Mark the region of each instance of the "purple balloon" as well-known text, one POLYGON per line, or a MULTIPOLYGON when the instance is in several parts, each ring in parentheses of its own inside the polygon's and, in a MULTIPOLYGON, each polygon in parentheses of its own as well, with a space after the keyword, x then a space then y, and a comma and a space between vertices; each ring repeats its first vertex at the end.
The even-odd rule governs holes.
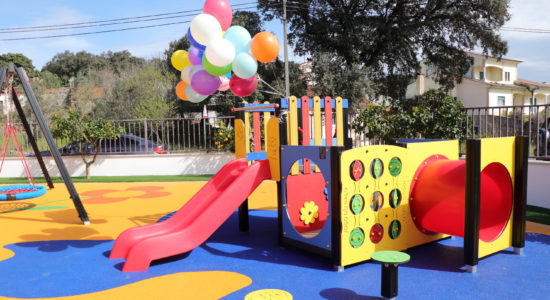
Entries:
POLYGON ((221 81, 219 77, 211 75, 205 69, 197 71, 192 77, 191 80, 191 86, 195 92, 201 95, 209 95, 215 92, 220 87, 221 81))
POLYGON ((188 51, 188 55, 189 59, 193 66, 194 65, 200 65, 202 64, 202 60, 204 53, 205 52, 201 50, 196 47, 192 46, 191 46, 188 51))
POLYGON ((190 28, 188 30, 187 37, 191 45, 199 49, 200 50, 205 50, 206 46, 199 43, 194 39, 191 33, 190 28))

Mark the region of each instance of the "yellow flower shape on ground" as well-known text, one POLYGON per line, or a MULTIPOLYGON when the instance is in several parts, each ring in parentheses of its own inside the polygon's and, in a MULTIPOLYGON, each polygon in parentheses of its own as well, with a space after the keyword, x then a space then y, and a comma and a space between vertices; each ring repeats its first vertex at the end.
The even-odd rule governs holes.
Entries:
POLYGON ((305 225, 312 224, 316 221, 314 220, 319 217, 319 213, 318 212, 319 208, 315 203, 314 201, 304 202, 304 207, 300 208, 300 212, 301 216, 300 215, 300 220, 304 222, 305 225))

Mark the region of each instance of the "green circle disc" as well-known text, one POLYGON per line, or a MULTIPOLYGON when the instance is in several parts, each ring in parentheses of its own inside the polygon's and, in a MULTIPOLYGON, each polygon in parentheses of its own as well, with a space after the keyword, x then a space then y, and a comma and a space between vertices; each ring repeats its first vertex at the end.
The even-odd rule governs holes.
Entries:
POLYGON ((376 158, 372 161, 371 166, 371 176, 376 179, 378 179, 382 176, 383 172, 383 165, 382 161, 378 158, 376 158))
POLYGON ((402 164, 401 160, 397 157, 394 157, 390 160, 388 168, 391 175, 395 177, 399 175, 401 172, 402 168, 402 164))
POLYGON ((350 205, 351 210, 355 216, 361 213, 364 207, 364 201, 363 197, 359 194, 355 194, 352 199, 350 205))
POLYGON ((365 235, 362 229, 360 228, 354 228, 350 234, 349 239, 350 243, 353 248, 356 248, 360 247, 363 243, 365 238, 365 235))
POLYGON ((389 230, 389 235, 391 239, 395 239, 400 235, 401 229, 401 224, 398 220, 394 220, 390 223, 389 230))

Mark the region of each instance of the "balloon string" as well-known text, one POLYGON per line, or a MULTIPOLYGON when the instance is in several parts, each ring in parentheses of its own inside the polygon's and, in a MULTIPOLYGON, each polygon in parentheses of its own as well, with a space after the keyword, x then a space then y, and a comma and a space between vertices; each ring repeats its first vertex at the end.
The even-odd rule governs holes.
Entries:
POLYGON ((283 97, 285 97, 284 94, 283 94, 279 91, 270 85, 258 76, 258 78, 259 80, 270 88, 279 95, 283 97))

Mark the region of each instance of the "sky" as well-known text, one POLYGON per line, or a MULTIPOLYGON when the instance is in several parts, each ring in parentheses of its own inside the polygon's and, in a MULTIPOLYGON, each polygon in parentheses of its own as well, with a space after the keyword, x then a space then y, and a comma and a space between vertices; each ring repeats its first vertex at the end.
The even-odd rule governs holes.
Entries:
MULTIPOLYGON (((34 66, 39 70, 58 53, 68 50, 72 52, 85 51, 96 54, 108 51, 115 51, 129 50, 133 55, 146 58, 160 57, 171 41, 181 38, 187 31, 189 23, 176 24, 165 26, 96 34, 59 37, 55 38, 12 41, 7 41, 3 39, 73 34, 178 22, 190 21, 194 15, 199 14, 205 1, 199 0, 182 0, 178 1, 160 0, 151 1, 105 0, 86 1, 64 0, 51 1, 45 0, 21 0, 17 1, 3 1, 2 5, 4 13, 0 21, 0 54, 11 53, 22 53, 33 61, 34 66), (181 12, 195 9, 185 17, 164 19, 148 22, 141 22, 55 31, 9 33, 3 32, 6 28, 55 25, 109 20, 181 12)), ((512 0, 510 4, 512 17, 505 27, 514 27, 546 30, 547 33, 531 33, 512 31, 501 31, 502 36, 508 43, 509 51, 505 57, 523 61, 519 66, 519 77, 540 82, 550 82, 550 19, 547 14, 550 9, 550 1, 530 0, 512 0)), ((280 58, 283 58, 283 28, 281 22, 276 20, 266 24, 265 29, 275 34, 280 42, 280 58)), ((254 0, 229 0, 234 10, 255 7, 254 0)), ((290 48, 290 59, 302 63, 305 58, 295 56, 290 48)), ((155 18, 171 16, 166 14, 155 18)))

